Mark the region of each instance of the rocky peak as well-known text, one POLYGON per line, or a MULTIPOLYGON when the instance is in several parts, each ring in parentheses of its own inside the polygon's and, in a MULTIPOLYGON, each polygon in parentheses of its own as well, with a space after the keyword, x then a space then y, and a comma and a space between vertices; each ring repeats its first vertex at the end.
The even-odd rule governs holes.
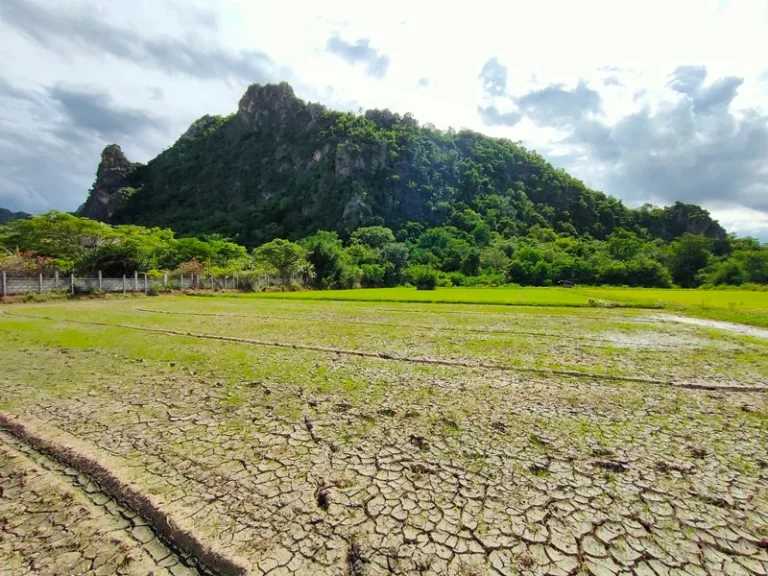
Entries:
POLYGON ((133 191, 130 178, 135 169, 117 144, 110 144, 105 147, 101 155, 101 159, 97 171, 96 180, 86 201, 78 211, 78 215, 101 221, 108 221, 119 207, 123 205, 133 191))
POLYGON ((297 98, 291 86, 287 82, 263 85, 255 84, 249 86, 239 103, 237 116, 243 122, 254 129, 261 126, 266 119, 271 117, 281 123, 294 116, 302 109, 303 102, 297 98))
POLYGON ((118 144, 110 144, 105 147, 101 155, 101 161, 98 167, 97 174, 97 182, 101 181, 104 183, 117 178, 121 178, 128 172, 132 170, 132 166, 118 144))

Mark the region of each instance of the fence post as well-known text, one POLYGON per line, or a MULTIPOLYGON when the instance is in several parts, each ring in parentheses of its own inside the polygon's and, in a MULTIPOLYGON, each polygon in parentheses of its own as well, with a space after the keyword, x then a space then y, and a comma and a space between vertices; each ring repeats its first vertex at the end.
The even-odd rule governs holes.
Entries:
POLYGON ((98 272, 98 287, 100 291, 102 291, 103 281, 102 275, 102 271, 100 269, 98 272))
POLYGON ((38 277, 38 293, 42 294, 43 290, 43 276, 42 272, 39 272, 38 277))
POLYGON ((59 271, 57 270, 55 270, 54 275, 54 285, 57 290, 59 287, 59 271))
POLYGON ((136 271, 134 272, 133 287, 133 291, 134 293, 138 291, 138 272, 136 271))
POLYGON ((184 286, 184 278, 183 274, 180 274, 180 289, 183 290, 184 286))
POLYGON ((162 284, 163 288, 166 288, 167 286, 167 272, 165 272, 163 273, 163 277, 162 284))
POLYGON ((228 289, 227 288, 227 276, 225 276, 224 279, 224 290, 228 289))
POLYGON ((2 295, 4 299, 7 295, 7 276, 6 271, 2 271, 2 295))
POLYGON ((213 290, 214 286, 214 277, 212 274, 209 278, 210 282, 210 289, 213 290))
POLYGON ((235 289, 238 289, 239 280, 239 276, 240 275, 236 274, 234 276, 234 285, 235 289))
POLYGON ((126 276, 127 275, 123 274, 123 293, 124 297, 126 294, 126 287, 127 289, 126 282, 126 276))
POLYGON ((143 272, 144 290, 145 294, 149 293, 148 292, 147 274, 143 272))
POLYGON ((70 276, 70 290, 72 295, 74 295, 75 289, 75 276, 73 272, 70 276))

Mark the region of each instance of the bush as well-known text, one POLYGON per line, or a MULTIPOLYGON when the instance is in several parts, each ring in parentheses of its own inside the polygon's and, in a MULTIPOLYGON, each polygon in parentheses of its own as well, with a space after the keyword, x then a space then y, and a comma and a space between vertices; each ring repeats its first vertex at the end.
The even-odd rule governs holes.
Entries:
POLYGON ((447 275, 453 286, 461 286, 468 285, 472 280, 467 278, 463 273, 459 272, 453 272, 447 275))
POLYGON ((73 296, 100 296, 104 294, 104 292, 98 288, 93 287, 89 286, 84 286, 74 285, 73 296))
POLYGON ((361 267, 362 271, 361 284, 366 287, 380 287, 385 285, 385 275, 386 271, 384 267, 378 264, 363 264, 361 267))
POLYGON ((438 273, 432 268, 425 266, 415 266, 408 269, 407 272, 410 282, 416 286, 417 290, 434 290, 437 286, 439 278, 438 277, 438 273))
POLYGON ((69 296, 68 292, 57 290, 59 291, 51 291, 42 293, 26 293, 21 296, 21 301, 25 303, 46 302, 52 300, 63 299, 69 296))

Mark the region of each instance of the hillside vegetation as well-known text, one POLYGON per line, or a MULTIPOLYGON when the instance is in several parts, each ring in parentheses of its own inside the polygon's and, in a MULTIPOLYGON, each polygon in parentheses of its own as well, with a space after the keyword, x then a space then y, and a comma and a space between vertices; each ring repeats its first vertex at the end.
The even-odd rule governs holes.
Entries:
POLYGON ((401 116, 386 110, 370 110, 362 114, 339 112, 297 99, 288 83, 276 85, 252 85, 240 101, 237 113, 226 117, 205 116, 196 121, 176 143, 146 165, 130 164, 116 145, 106 148, 92 195, 81 210, 81 215, 105 221, 169 227, 182 234, 220 233, 250 247, 278 237, 296 240, 324 228, 345 236, 361 225, 382 224, 396 231, 416 225, 428 228, 482 223, 505 239, 526 234, 534 225, 560 233, 604 239, 618 228, 669 240, 688 232, 722 240, 726 232, 699 207, 679 204, 670 210, 630 210, 616 199, 591 189, 516 143, 468 131, 440 131, 429 125, 422 126, 410 115, 401 116), (111 202, 110 210, 102 211, 99 207, 111 202))
POLYGON ((700 235, 686 234, 668 243, 660 239, 650 240, 620 228, 603 240, 555 234, 550 228, 532 227, 526 235, 507 239, 487 229, 487 224, 480 218, 469 231, 456 226, 438 227, 411 234, 407 228, 396 233, 383 226, 359 227, 345 241, 334 231, 320 231, 297 242, 277 238, 250 250, 215 233, 201 238, 177 238, 172 230, 131 225, 114 226, 68 214, 53 212, 0 226, 0 269, 22 274, 54 269, 90 275, 101 269, 106 275, 165 270, 221 275, 237 273, 269 274, 288 283, 301 278, 318 288, 386 287, 410 283, 419 287, 517 284, 547 286, 568 279, 583 284, 606 284, 657 287, 711 285, 768 285, 768 248, 751 239, 726 238, 718 242, 700 235))
POLYGON ((41 237, 57 234, 57 227, 93 229, 96 224, 53 213, 31 221, 10 223, 1 234, 4 248, 50 257, 77 269, 105 265, 128 270, 179 266, 185 259, 222 270, 262 267, 292 278, 299 270, 321 288, 393 286, 409 281, 420 286, 498 284, 552 285, 561 282, 659 287, 711 284, 763 284, 768 282, 768 250, 753 239, 734 239, 699 206, 677 203, 665 209, 648 205, 633 211, 611 196, 593 190, 516 143, 468 131, 442 131, 386 110, 370 110, 362 114, 339 112, 296 98, 289 84, 249 86, 235 114, 226 117, 206 116, 196 121, 176 143, 146 165, 130 162, 116 144, 105 147, 92 191, 77 214, 117 226, 98 228, 105 241, 70 242, 71 250, 41 237), (222 254, 208 248, 233 245, 222 254), (179 240, 173 234, 199 238, 179 240))

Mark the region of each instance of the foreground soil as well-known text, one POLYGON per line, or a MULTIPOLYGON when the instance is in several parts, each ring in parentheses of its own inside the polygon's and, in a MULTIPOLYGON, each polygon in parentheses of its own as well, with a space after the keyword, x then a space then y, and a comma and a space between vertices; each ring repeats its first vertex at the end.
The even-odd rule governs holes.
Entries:
POLYGON ((217 299, 169 298, 145 302, 92 302, 17 307, 0 317, 0 350, 7 363, 0 392, 6 431, 0 437, 0 569, 13 574, 99 574, 96 558, 108 558, 114 573, 347 574, 508 574, 681 575, 768 574, 768 342, 706 326, 677 324, 644 311, 217 299), (127 493, 142 495, 150 511, 143 516, 120 499, 127 493), (91 476, 71 467, 87 462, 91 476))

